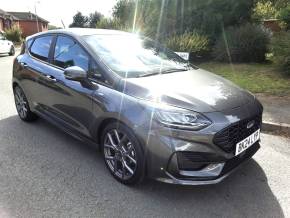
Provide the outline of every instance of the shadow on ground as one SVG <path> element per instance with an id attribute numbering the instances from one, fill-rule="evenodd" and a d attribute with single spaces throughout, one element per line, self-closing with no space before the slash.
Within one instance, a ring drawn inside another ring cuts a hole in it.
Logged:
<path id="1" fill-rule="evenodd" d="M 21 122 L 16 115 L 0 121 L 0 217 L 10 217 L 14 216 L 27 217 L 51 216 L 64 217 L 98 217 L 102 216 L 115 217 L 285 217 L 276 198 L 268 185 L 266 176 L 263 170 L 255 160 L 251 160 L 222 183 L 217 185 L 196 187 L 168 185 L 149 180 L 136 187 L 127 187 L 116 182 L 109 174 L 98 151 L 79 142 L 42 120 L 32 124 Z"/>

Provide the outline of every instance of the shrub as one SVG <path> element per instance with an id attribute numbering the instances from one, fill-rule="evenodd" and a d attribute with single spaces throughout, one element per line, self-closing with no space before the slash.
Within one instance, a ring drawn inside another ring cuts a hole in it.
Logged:
<path id="1" fill-rule="evenodd" d="M 113 19 L 109 18 L 103 18 L 96 24 L 96 28 L 105 29 L 111 29 L 122 30 L 126 30 L 126 29 L 123 24 L 122 26 L 121 23 L 118 19 L 114 18 Z"/>
<path id="2" fill-rule="evenodd" d="M 282 33 L 278 33 L 272 38 L 271 43 L 271 49 L 273 53 L 273 57 L 272 58 L 275 64 L 276 64 L 284 69 L 289 76 L 290 74 L 290 32 L 280 32 Z"/>
<path id="3" fill-rule="evenodd" d="M 4 34 L 7 39 L 14 42 L 21 42 L 22 40 L 22 31 L 18 25 L 14 25 L 9 29 L 5 30 L 5 33 Z"/>
<path id="4" fill-rule="evenodd" d="M 277 9 L 276 9 L 274 4 L 270 1 L 265 1 L 267 2 L 257 2 L 257 3 L 254 9 L 253 8 L 253 13 L 252 18 L 259 21 L 261 20 L 270 19 L 276 18 L 276 17 L 278 13 Z"/>
<path id="5" fill-rule="evenodd" d="M 279 14 L 278 18 L 281 19 L 281 22 L 282 20 L 285 26 L 286 30 L 290 30 L 290 3 L 288 6 L 282 9 L 281 10 Z"/>
<path id="6" fill-rule="evenodd" d="M 213 55 L 217 61 L 241 62 L 261 62 L 265 61 L 266 55 L 270 41 L 270 32 L 264 28 L 260 26 L 250 24 L 246 24 L 239 27 L 231 27 L 225 30 L 222 35 L 217 41 L 214 47 Z"/>
<path id="7" fill-rule="evenodd" d="M 193 61 L 200 61 L 204 59 L 207 59 L 207 57 L 210 53 L 210 45 L 208 37 L 202 34 L 200 34 L 196 32 L 190 32 L 192 33 L 187 33 L 180 35 L 172 35 L 174 36 L 168 38 L 165 42 L 166 46 L 172 50 L 178 52 L 189 52 L 190 54 L 190 60 Z"/>
<path id="8" fill-rule="evenodd" d="M 175 35 L 171 37 L 166 40 L 166 46 L 174 51 L 183 52 L 196 52 L 205 51 L 209 50 L 209 41 L 207 37 L 196 32 L 191 32 L 193 33 L 187 33 L 180 35 Z"/>

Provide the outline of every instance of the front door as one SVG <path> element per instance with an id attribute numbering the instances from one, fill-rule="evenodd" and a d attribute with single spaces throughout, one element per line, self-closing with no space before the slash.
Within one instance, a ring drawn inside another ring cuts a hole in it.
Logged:
<path id="1" fill-rule="evenodd" d="M 64 73 L 65 68 L 72 66 L 79 66 L 87 72 L 89 71 L 90 57 L 84 49 L 72 38 L 67 36 L 59 35 L 56 40 L 51 63 L 53 68 L 47 78 L 47 82 L 52 87 L 49 93 L 49 99 L 46 104 L 48 105 L 48 110 L 55 119 L 71 129 L 75 130 L 90 138 L 90 128 L 94 122 L 94 117 L 92 113 L 92 96 L 94 91 L 94 87 L 85 85 L 79 82 L 66 79 Z"/>

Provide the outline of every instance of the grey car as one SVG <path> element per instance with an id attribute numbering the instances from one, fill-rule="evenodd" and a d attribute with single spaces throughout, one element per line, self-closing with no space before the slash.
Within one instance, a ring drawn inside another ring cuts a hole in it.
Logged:
<path id="1" fill-rule="evenodd" d="M 145 176 L 162 182 L 189 185 L 213 184 L 221 181 L 241 164 L 254 155 L 259 148 L 261 123 L 263 107 L 253 95 L 221 77 L 196 67 L 157 42 L 145 37 L 120 31 L 76 28 L 50 31 L 28 37 L 24 43 L 21 52 L 14 61 L 13 72 L 13 88 L 17 112 L 22 120 L 30 122 L 42 117 L 66 132 L 87 144 L 98 146 L 103 154 L 105 164 L 112 175 L 120 182 L 126 184 L 134 184 L 142 181 Z"/>

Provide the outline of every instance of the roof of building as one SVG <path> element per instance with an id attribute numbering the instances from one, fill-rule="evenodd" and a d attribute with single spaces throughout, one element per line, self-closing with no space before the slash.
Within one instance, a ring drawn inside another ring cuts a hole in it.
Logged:
<path id="1" fill-rule="evenodd" d="M 1 9 L 0 10 L 0 15 L 6 15 L 7 13 Z"/>
<path id="2" fill-rule="evenodd" d="M 14 16 L 15 18 L 15 20 L 21 20 L 30 21 L 34 21 L 38 20 L 39 22 L 48 23 L 50 22 L 30 12 L 6 12 L 9 14 Z"/>
<path id="3" fill-rule="evenodd" d="M 8 13 L 1 9 L 0 10 L 0 17 L 13 19 L 14 20 L 18 20 L 16 17 L 11 14 Z"/>

